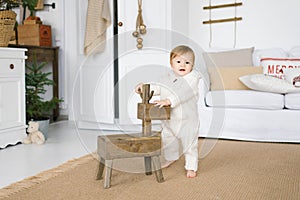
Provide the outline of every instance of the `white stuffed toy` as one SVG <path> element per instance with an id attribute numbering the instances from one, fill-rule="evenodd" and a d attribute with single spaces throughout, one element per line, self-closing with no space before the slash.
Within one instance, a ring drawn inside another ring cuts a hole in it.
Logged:
<path id="1" fill-rule="evenodd" d="M 45 140 L 45 138 L 42 132 L 38 130 L 39 128 L 39 124 L 37 122 L 31 121 L 28 124 L 27 132 L 29 133 L 26 139 L 23 140 L 23 143 L 26 144 L 32 144 L 30 143 L 37 144 L 44 144 Z"/>

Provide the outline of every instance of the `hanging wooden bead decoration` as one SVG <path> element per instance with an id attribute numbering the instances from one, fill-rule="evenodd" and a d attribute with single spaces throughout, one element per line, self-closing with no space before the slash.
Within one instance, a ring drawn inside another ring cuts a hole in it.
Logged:
<path id="1" fill-rule="evenodd" d="M 141 49 L 143 46 L 142 41 L 143 43 L 143 39 L 140 37 L 137 38 L 137 43 L 139 43 L 135 46 L 139 49 Z"/>
<path id="2" fill-rule="evenodd" d="M 142 15 L 142 0 L 138 0 L 138 14 L 136 22 L 136 29 L 132 34 L 133 36 L 137 38 L 137 45 L 136 45 L 138 49 L 141 49 L 143 46 L 142 41 L 143 43 L 143 38 L 142 40 L 141 35 L 142 35 L 146 34 L 147 30 L 146 32 L 146 25 L 144 23 Z"/>

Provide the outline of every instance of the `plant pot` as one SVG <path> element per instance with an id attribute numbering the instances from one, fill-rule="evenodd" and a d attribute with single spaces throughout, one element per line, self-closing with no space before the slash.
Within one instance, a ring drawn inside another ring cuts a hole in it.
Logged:
<path id="1" fill-rule="evenodd" d="M 14 29 L 16 21 L 16 14 L 14 11 L 10 10 L 2 10 L 4 11 L 0 11 L 0 47 L 7 47 L 9 43 L 9 42 L 12 37 L 14 33 Z"/>

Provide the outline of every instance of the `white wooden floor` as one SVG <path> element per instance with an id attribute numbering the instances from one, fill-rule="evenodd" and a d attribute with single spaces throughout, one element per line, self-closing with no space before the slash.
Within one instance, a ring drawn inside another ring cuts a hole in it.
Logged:
<path id="1" fill-rule="evenodd" d="M 40 172 L 57 166 L 71 159 L 80 157 L 96 150 L 97 140 L 97 135 L 103 134 L 103 131 L 89 130 L 77 130 L 74 122 L 70 121 L 60 121 L 50 124 L 47 142 L 43 145 L 29 144 L 31 145 L 20 144 L 0 150 L 0 188 L 4 187 L 27 177 L 35 175 Z"/>

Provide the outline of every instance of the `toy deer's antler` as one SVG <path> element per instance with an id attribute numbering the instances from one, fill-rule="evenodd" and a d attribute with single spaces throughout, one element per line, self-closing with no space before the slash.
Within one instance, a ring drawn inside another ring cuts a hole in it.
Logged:
<path id="1" fill-rule="evenodd" d="M 143 84 L 142 89 L 142 93 L 140 95 L 142 99 L 142 103 L 149 103 L 150 99 L 153 97 L 154 91 L 151 91 L 150 93 L 150 84 Z"/>
<path id="2" fill-rule="evenodd" d="M 149 100 L 153 97 L 154 91 L 152 90 L 149 95 Z"/>

